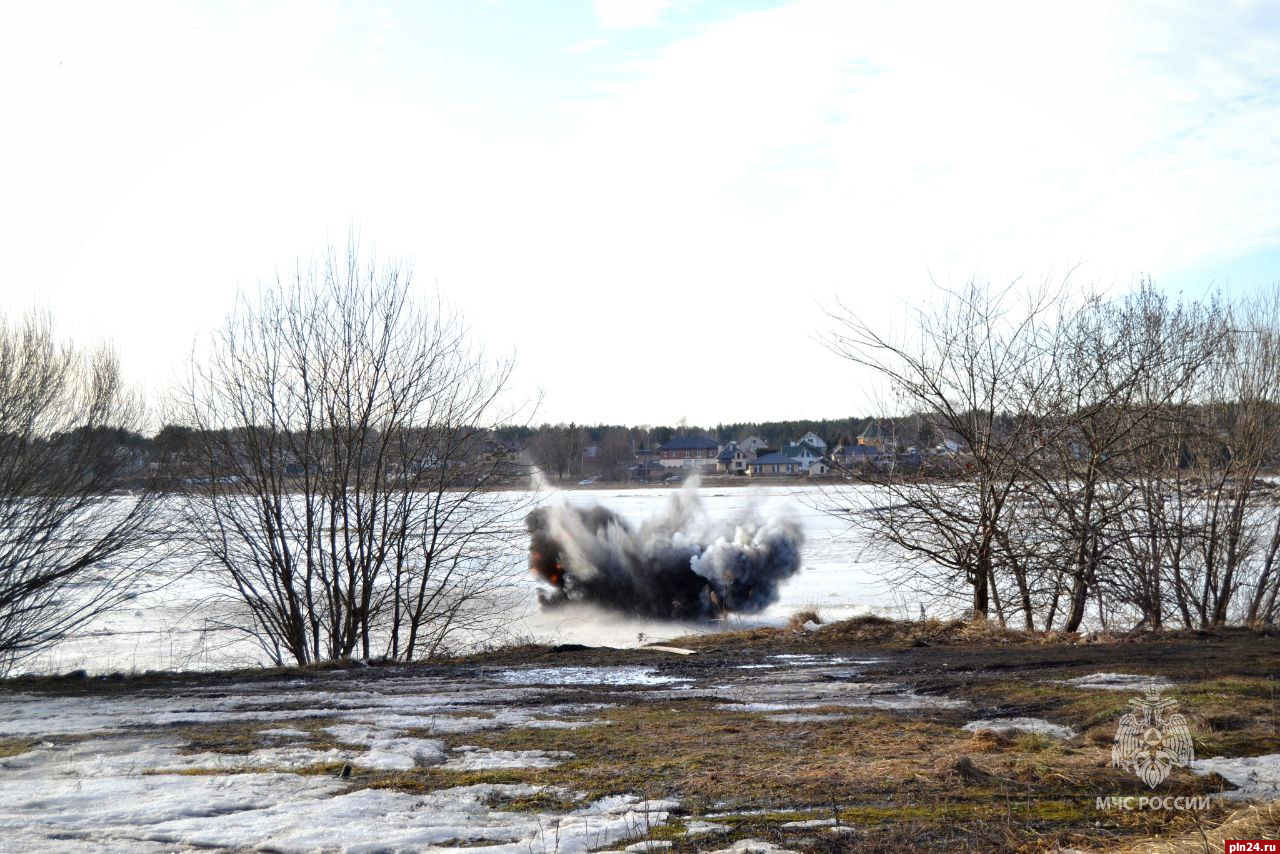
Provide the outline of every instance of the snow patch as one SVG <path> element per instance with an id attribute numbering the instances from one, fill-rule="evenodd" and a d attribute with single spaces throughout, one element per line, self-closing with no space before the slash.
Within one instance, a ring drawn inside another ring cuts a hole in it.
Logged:
<path id="1" fill-rule="evenodd" d="M 353 764 L 372 769 L 387 770 L 410 770 L 419 766 L 436 765 L 445 759 L 445 746 L 440 740 L 404 737 L 397 731 L 352 724 L 341 724 L 327 727 L 326 731 L 341 743 L 357 745 L 367 751 L 352 759 Z"/>
<path id="2" fill-rule="evenodd" d="M 684 836 L 690 836 L 701 835 L 709 833 L 730 830 L 730 826 L 702 820 L 695 819 L 691 820 L 686 820 L 685 825 Z"/>
<path id="3" fill-rule="evenodd" d="M 1238 788 L 1221 793 L 1222 798 L 1245 800 L 1280 798 L 1280 753 L 1251 757 L 1229 758 L 1222 757 L 1194 760 L 1189 767 L 1196 773 L 1204 775 L 1215 772 Z"/>
<path id="4" fill-rule="evenodd" d="M 294 728 L 286 727 L 276 728 L 260 730 L 257 735 L 262 736 L 284 738 L 290 737 L 297 738 L 311 738 L 312 734 L 306 731 Z"/>
<path id="5" fill-rule="evenodd" d="M 1072 728 L 1064 725 L 1056 724 L 1040 718 L 1022 717 L 1008 717 L 1006 718 L 982 719 L 969 722 L 962 727 L 965 731 L 975 732 L 982 730 L 990 730 L 1000 732 L 1018 731 L 1023 732 L 1048 735 L 1060 739 L 1071 739 L 1075 734 Z"/>
<path id="6" fill-rule="evenodd" d="M 792 849 L 786 849 L 765 841 L 753 839 L 739 840 L 729 847 L 707 852 L 707 854 L 800 854 Z"/>
<path id="7" fill-rule="evenodd" d="M 510 669 L 492 674 L 491 678 L 508 683 L 527 685 L 565 685 L 578 684 L 601 685 L 658 685 L 694 681 L 688 678 L 659 675 L 654 668 L 624 665 L 615 667 L 601 666 L 597 667 L 583 666 Z"/>
<path id="8" fill-rule="evenodd" d="M 785 822 L 781 824 L 781 828 L 805 828 L 834 827 L 837 823 L 837 819 L 833 818 L 826 818 L 822 819 L 814 819 Z"/>
<path id="9" fill-rule="evenodd" d="M 1055 680 L 1059 683 L 1086 690 L 1128 691 L 1136 690 L 1166 690 L 1173 687 L 1172 681 L 1165 677 L 1140 674 L 1107 673 L 1102 672 L 1065 680 Z"/>
<path id="10" fill-rule="evenodd" d="M 466 771 L 520 768 L 548 768 L 558 766 L 564 759 L 572 758 L 573 754 L 563 751 L 521 750 L 523 751 L 497 750 L 468 746 L 461 746 L 454 749 L 456 754 L 441 766 L 447 770 Z"/>

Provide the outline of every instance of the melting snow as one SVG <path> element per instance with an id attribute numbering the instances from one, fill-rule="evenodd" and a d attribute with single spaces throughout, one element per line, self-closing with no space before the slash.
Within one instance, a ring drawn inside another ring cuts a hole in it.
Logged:
<path id="1" fill-rule="evenodd" d="M 891 683 L 829 681 L 815 682 L 797 678 L 797 674 L 790 674 L 787 678 L 746 680 L 714 690 L 715 696 L 735 702 L 723 707 L 731 710 L 761 712 L 785 712 L 831 706 L 901 710 L 957 708 L 967 705 L 965 701 L 943 697 L 923 696 L 904 690 L 899 690 Z"/>
<path id="2" fill-rule="evenodd" d="M 285 737 L 304 738 L 311 738 L 311 733 L 294 728 L 286 727 L 280 728 L 264 729 L 259 731 L 258 735 L 263 736 L 285 738 Z"/>
<path id="3" fill-rule="evenodd" d="M 465 771 L 519 768 L 549 768 L 560 764 L 562 760 L 573 757 L 572 753 L 561 751 L 525 750 L 521 751 L 499 750 L 469 746 L 461 746 L 454 749 L 457 755 L 450 758 L 442 767 L 450 770 Z"/>
<path id="4" fill-rule="evenodd" d="M 985 719 L 972 721 L 965 724 L 962 729 L 972 732 L 981 730 L 1006 731 L 1017 731 L 1048 735 L 1056 738 L 1065 739 L 1072 738 L 1076 733 L 1068 726 L 1053 723 L 1040 718 L 1020 717 L 1003 718 Z"/>
<path id="5" fill-rule="evenodd" d="M 1233 799 L 1280 799 L 1280 753 L 1253 757 L 1231 758 L 1222 757 L 1194 760 L 1189 767 L 1198 774 L 1217 773 L 1238 788 L 1222 793 L 1222 797 Z"/>
<path id="6" fill-rule="evenodd" d="M 532 850 L 586 851 L 639 835 L 665 822 L 674 801 L 644 802 L 633 796 L 616 796 L 564 815 L 505 812 L 489 805 L 490 800 L 530 795 L 539 789 L 524 785 L 460 787 L 419 795 L 382 790 L 346 791 L 350 783 L 331 777 L 275 773 L 165 774 L 164 768 L 225 770 L 351 754 L 345 751 L 318 752 L 303 748 L 272 748 L 244 754 L 179 753 L 180 743 L 120 735 L 45 746 L 0 761 L 0 830 L 11 850 L 46 852 L 67 850 L 154 852 L 181 846 L 269 849 L 282 852 L 367 851 L 373 839 L 377 850 L 419 850 L 430 846 L 493 843 L 488 852 L 526 852 Z M 338 730 L 342 736 L 357 739 L 370 750 L 354 759 L 363 764 L 377 749 L 420 760 L 441 758 L 432 740 L 395 738 L 373 727 Z M 493 767 L 512 759 L 526 763 L 539 757 L 498 751 L 465 751 L 474 767 Z"/>
<path id="7" fill-rule="evenodd" d="M 502 682 L 526 685 L 565 685 L 578 684 L 601 685 L 656 685 L 694 681 L 688 678 L 659 675 L 653 667 L 625 666 L 593 667 L 581 666 L 509 669 L 492 674 L 492 678 Z"/>
<path id="8" fill-rule="evenodd" d="M 1083 689 L 1092 690 L 1127 691 L 1152 689 L 1157 690 L 1166 690 L 1173 687 L 1173 683 L 1165 677 L 1139 674 L 1097 673 L 1065 680 L 1058 680 L 1060 684 L 1064 684 Z"/>
<path id="9" fill-rule="evenodd" d="M 708 854 L 799 854 L 793 850 L 783 848 L 766 841 L 751 839 L 739 841 L 728 847 L 708 852 Z"/>

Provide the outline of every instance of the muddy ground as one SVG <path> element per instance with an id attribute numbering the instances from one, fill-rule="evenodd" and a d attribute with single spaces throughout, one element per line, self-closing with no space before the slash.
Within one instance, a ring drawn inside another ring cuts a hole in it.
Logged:
<path id="1" fill-rule="evenodd" d="M 669 644 L 695 650 L 691 656 L 660 650 L 525 647 L 433 665 L 341 665 L 299 670 L 11 680 L 0 686 L 0 825 L 23 850 L 420 850 L 539 851 L 620 850 L 626 845 L 676 851 L 759 850 L 1110 850 L 1157 840 L 1183 840 L 1196 846 L 1242 804 L 1279 799 L 1280 636 L 1254 631 L 1090 638 L 1045 637 L 945 623 L 898 623 L 865 618 L 829 626 L 702 635 Z M 1148 687 L 1181 704 L 1198 760 L 1150 789 L 1129 770 L 1109 766 L 1119 718 Z M 1098 809 L 1098 797 L 1209 798 L 1196 809 Z M 203 810 L 200 799 L 252 786 L 255 796 Z M 120 798 L 157 804 L 117 809 Z"/>

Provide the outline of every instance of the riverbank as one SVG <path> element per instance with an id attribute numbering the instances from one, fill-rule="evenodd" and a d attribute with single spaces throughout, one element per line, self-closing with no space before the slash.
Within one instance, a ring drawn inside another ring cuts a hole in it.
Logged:
<path id="1" fill-rule="evenodd" d="M 1276 755 L 1280 753 L 1280 638 L 1256 631 L 1092 639 L 1034 636 L 950 623 L 903 623 L 863 618 L 820 628 L 815 624 L 698 636 L 666 644 L 694 651 L 525 646 L 433 665 L 369 665 L 353 662 L 306 669 L 7 680 L 0 688 L 0 824 L 21 850 L 164 851 L 266 845 L 281 851 L 456 848 L 484 851 L 587 851 L 642 844 L 673 851 L 717 850 L 753 839 L 790 850 L 1106 850 L 1219 825 L 1245 801 L 1279 798 Z M 1154 685 L 1188 717 L 1198 762 L 1150 789 L 1125 769 L 1109 767 L 1113 737 L 1130 701 Z M 1196 810 L 1099 808 L 1097 798 L 1155 796 L 1203 805 Z"/>

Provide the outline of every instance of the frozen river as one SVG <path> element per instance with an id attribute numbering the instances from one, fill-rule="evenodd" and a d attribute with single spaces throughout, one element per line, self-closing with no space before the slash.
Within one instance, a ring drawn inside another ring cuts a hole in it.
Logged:
<path id="1" fill-rule="evenodd" d="M 783 624 L 795 611 L 815 607 L 825 620 L 840 619 L 873 610 L 891 615 L 916 615 L 917 602 L 897 596 L 881 578 L 875 556 L 863 553 L 863 543 L 846 521 L 819 508 L 832 502 L 819 488 L 774 486 L 754 488 L 703 488 L 698 492 L 709 517 L 731 516 L 753 504 L 762 516 L 787 515 L 799 522 L 805 534 L 801 572 L 782 586 L 780 601 L 761 614 L 730 618 L 729 628 Z M 185 578 L 158 591 L 141 593 L 128 607 L 101 617 L 81 635 L 28 662 L 23 669 L 34 672 L 63 672 L 82 668 L 94 673 L 156 669 L 211 669 L 266 663 L 252 642 L 235 631 L 211 625 L 211 590 L 193 578 Z M 623 646 L 666 639 L 696 631 L 715 630 L 715 626 L 634 620 L 584 607 L 539 610 L 536 600 L 536 584 L 531 577 L 519 582 L 528 589 L 524 607 L 511 626 L 510 640 Z M 548 493 L 545 501 L 567 501 L 575 505 L 602 504 L 634 522 L 660 514 L 676 488 L 581 490 Z M 859 496 L 851 492 L 842 503 L 853 504 Z M 511 558 L 521 563 L 526 559 L 521 553 Z"/>

